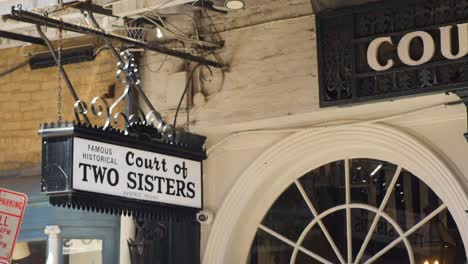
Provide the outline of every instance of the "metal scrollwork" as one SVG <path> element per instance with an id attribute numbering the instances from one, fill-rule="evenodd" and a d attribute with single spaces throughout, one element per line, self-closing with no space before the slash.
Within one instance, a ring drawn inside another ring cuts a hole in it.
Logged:
<path id="1" fill-rule="evenodd" d="M 163 128 L 164 124 L 163 119 L 160 113 L 155 111 L 151 111 L 146 114 L 146 120 L 147 124 L 154 126 L 159 131 Z"/>
<path id="2" fill-rule="evenodd" d="M 129 120 L 126 115 L 122 112 L 118 112 L 114 114 L 113 119 L 113 123 L 117 128 L 117 126 L 119 122 L 119 118 L 122 118 L 124 121 L 125 131 L 126 135 L 128 133 L 127 128 L 129 121 Z"/>
<path id="3" fill-rule="evenodd" d="M 121 60 L 117 64 L 117 68 L 116 77 L 120 82 L 126 84 L 123 92 L 110 107 L 108 102 L 103 97 L 95 97 L 91 103 L 91 111 L 94 116 L 99 117 L 105 116 L 105 124 L 103 125 L 103 129 L 107 129 L 111 126 L 116 126 L 120 124 L 119 120 L 124 121 L 125 133 L 128 133 L 127 127 L 135 123 L 151 126 L 157 129 L 164 139 L 169 140 L 173 139 L 175 132 L 175 128 L 171 125 L 165 123 L 161 114 L 157 111 L 156 111 L 142 91 L 139 70 L 135 59 L 132 53 L 127 50 L 120 53 Z M 146 114 L 139 107 L 136 113 L 129 116 L 122 112 L 116 112 L 117 106 L 128 97 L 130 91 L 138 92 L 149 110 Z M 75 117 L 78 122 L 82 123 L 82 117 L 86 117 L 88 113 L 87 103 L 81 100 L 76 100 L 74 107 Z"/>
<path id="4" fill-rule="evenodd" d="M 91 110 L 94 115 L 98 117 L 100 117 L 105 113 L 106 123 L 105 121 L 104 129 L 106 129 L 110 124 L 110 113 L 109 106 L 107 102 L 104 98 L 100 97 L 96 97 L 92 100 L 91 105 Z M 98 106 L 98 101 L 100 101 L 103 103 L 104 107 L 100 104 Z M 97 110 L 96 108 L 97 105 Z"/>
<path id="5" fill-rule="evenodd" d="M 83 122 L 80 117 L 80 115 L 82 116 L 86 116 L 88 113 L 87 106 L 86 102 L 85 102 L 81 100 L 77 100 L 74 104 L 74 110 L 75 118 L 78 122 L 82 123 Z"/>

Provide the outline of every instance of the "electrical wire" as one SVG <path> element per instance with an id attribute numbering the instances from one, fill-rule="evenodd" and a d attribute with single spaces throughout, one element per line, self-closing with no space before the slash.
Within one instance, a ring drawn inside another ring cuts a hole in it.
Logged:
<path id="1" fill-rule="evenodd" d="M 27 60 L 23 62 L 18 64 L 15 66 L 2 72 L 0 72 L 0 77 L 6 76 L 7 75 L 27 65 L 28 63 L 29 65 L 29 60 Z"/>
<path id="2" fill-rule="evenodd" d="M 182 41 L 185 41 L 200 45 L 203 45 L 217 48 L 222 47 L 218 44 L 214 43 L 195 39 L 189 37 L 185 35 L 181 35 L 177 33 L 174 32 L 166 27 L 162 26 L 156 21 L 151 17 L 146 15 L 143 15 L 142 17 L 159 28 L 159 29 L 167 34 L 171 34 L 176 38 Z"/>
<path id="3" fill-rule="evenodd" d="M 188 90 L 190 85 L 192 82 L 193 76 L 195 72 L 198 68 L 202 66 L 206 67 L 211 71 L 210 67 L 207 66 L 202 64 L 197 64 L 192 70 L 189 76 L 189 78 L 183 92 L 178 104 L 174 118 L 173 125 L 174 128 L 176 128 L 177 120 L 181 105 L 184 98 Z"/>
<path id="4" fill-rule="evenodd" d="M 217 30 L 216 26 L 211 17 L 208 13 L 207 9 L 204 6 L 204 0 L 201 1 L 202 7 L 202 11 L 208 18 L 215 31 L 215 32 L 219 39 L 220 40 L 222 41 L 222 38 L 218 30 Z"/>
<path id="5" fill-rule="evenodd" d="M 165 55 L 163 60 L 156 70 L 151 69 L 150 65 L 149 67 L 148 57 L 150 56 L 146 55 L 145 58 L 145 66 L 149 71 L 153 73 L 158 72 L 160 71 L 167 60 L 169 55 Z"/>
<path id="6" fill-rule="evenodd" d="M 185 16 L 189 18 L 192 22 L 195 33 L 196 40 L 197 39 L 199 39 L 198 31 L 196 25 L 197 23 L 194 17 L 190 15 L 182 13 L 163 13 L 157 12 L 158 15 L 163 17 L 170 16 Z M 151 11 L 154 12 L 156 12 L 156 10 Z"/>
<path id="7" fill-rule="evenodd" d="M 215 90 L 215 91 L 208 95 L 205 95 L 205 99 L 207 100 L 211 100 L 215 98 L 218 94 L 219 95 L 222 90 L 224 86 L 225 80 L 225 71 L 224 69 L 220 69 L 222 75 L 221 77 L 221 81 L 219 85 L 218 89 Z M 213 52 L 211 52 L 211 55 L 219 62 L 221 62 L 221 60 L 218 55 Z M 212 72 L 211 73 L 212 75 Z"/>

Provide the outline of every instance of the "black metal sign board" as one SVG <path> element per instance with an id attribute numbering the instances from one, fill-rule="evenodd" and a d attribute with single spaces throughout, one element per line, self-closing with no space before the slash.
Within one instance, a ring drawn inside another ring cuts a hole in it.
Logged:
<path id="1" fill-rule="evenodd" d="M 201 162 L 127 147 L 82 138 L 73 137 L 73 156 L 72 189 L 127 198 L 189 207 L 198 209 L 202 208 L 201 193 Z"/>
<path id="2" fill-rule="evenodd" d="M 75 124 L 63 125 L 43 127 L 39 132 L 43 138 L 42 185 L 42 191 L 51 197 L 51 202 L 63 206 L 114 213 L 150 215 L 168 217 L 191 217 L 203 207 L 202 168 L 202 160 L 206 159 L 206 155 L 202 147 L 205 137 L 185 133 L 185 137 L 192 137 L 191 144 L 176 144 L 177 141 L 165 142 L 160 138 L 150 136 L 149 132 L 158 130 L 144 125 L 129 127 L 126 133 L 113 129 L 106 130 Z M 141 133 L 145 129 L 147 133 Z"/>
<path id="3" fill-rule="evenodd" d="M 387 1 L 317 14 L 317 28 L 320 92 L 320 103 L 322 107 L 350 104 L 434 92 L 455 92 L 468 87 L 468 0 L 436 0 L 430 1 L 402 0 L 400 1 Z"/>

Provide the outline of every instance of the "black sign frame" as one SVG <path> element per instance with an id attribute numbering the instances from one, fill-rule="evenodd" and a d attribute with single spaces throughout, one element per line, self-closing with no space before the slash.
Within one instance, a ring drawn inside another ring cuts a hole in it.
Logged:
<path id="1" fill-rule="evenodd" d="M 396 44 L 404 34 L 419 30 L 433 32 L 441 26 L 468 22 L 468 2 L 464 0 L 434 0 L 430 1 L 412 0 L 397 0 L 380 2 L 319 13 L 316 18 L 319 74 L 319 92 L 320 106 L 325 107 L 355 104 L 439 92 L 455 92 L 468 88 L 468 56 L 455 60 L 441 60 L 439 47 L 434 59 L 435 60 L 419 66 L 400 66 L 381 72 L 371 71 L 363 67 L 363 63 L 367 63 L 362 46 L 366 47 L 375 38 L 387 36 L 391 36 Z M 440 47 L 438 36 L 434 36 L 435 44 Z"/>
<path id="2" fill-rule="evenodd" d="M 153 152 L 200 162 L 201 170 L 201 208 L 203 208 L 203 162 L 207 157 L 206 152 L 203 146 L 207 137 L 185 132 L 175 134 L 175 140 L 165 141 L 154 127 L 142 124 L 135 124 L 128 126 L 126 132 L 111 127 L 107 129 L 85 125 L 80 123 L 69 123 L 54 124 L 43 124 L 39 132 L 42 137 L 42 168 L 41 191 L 47 194 L 52 205 L 103 213 L 160 219 L 171 219 L 189 221 L 194 221 L 196 215 L 201 209 L 128 198 L 73 189 L 73 144 L 76 137 Z"/>

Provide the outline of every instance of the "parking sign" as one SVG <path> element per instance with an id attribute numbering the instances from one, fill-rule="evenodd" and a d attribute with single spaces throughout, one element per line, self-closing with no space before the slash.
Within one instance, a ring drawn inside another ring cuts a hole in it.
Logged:
<path id="1" fill-rule="evenodd" d="M 1 188 L 0 189 L 0 263 L 9 263 L 11 259 L 23 216 L 27 201 L 27 196 L 24 194 Z"/>

